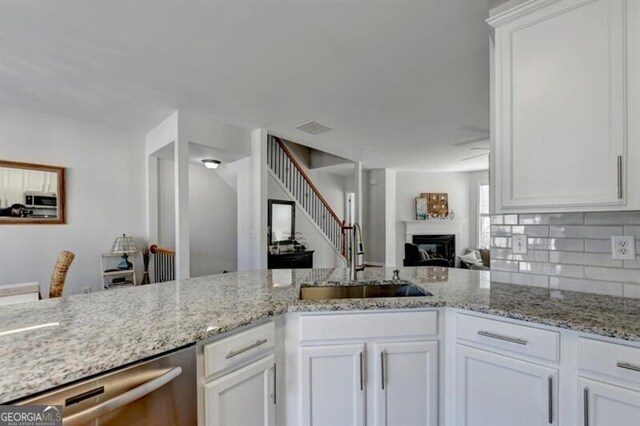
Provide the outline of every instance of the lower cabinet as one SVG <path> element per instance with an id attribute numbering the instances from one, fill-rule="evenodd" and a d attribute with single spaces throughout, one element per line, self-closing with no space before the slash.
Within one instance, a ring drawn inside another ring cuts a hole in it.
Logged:
<path id="1" fill-rule="evenodd" d="M 582 407 L 582 425 L 587 426 L 637 426 L 640 422 L 640 391 L 633 390 L 619 386 L 600 382 L 583 378 L 579 378 L 579 388 L 581 392 L 579 406 Z"/>
<path id="2" fill-rule="evenodd" d="M 276 424 L 276 405 L 279 398 L 276 387 L 276 340 L 275 325 L 273 321 L 263 323 L 226 336 L 222 336 L 213 342 L 202 344 L 202 370 L 200 393 L 202 419 L 197 423 L 201 426 L 272 426 Z"/>
<path id="3" fill-rule="evenodd" d="M 557 424 L 557 387 L 558 370 L 542 366 L 518 359 L 457 344 L 457 392 L 457 425 L 530 426 Z"/>
<path id="4" fill-rule="evenodd" d="M 302 348 L 301 354 L 302 362 L 302 412 L 304 425 L 364 425 L 365 407 L 364 374 L 364 366 L 365 344 L 344 344 L 342 345 L 329 345 L 306 347 Z"/>
<path id="5" fill-rule="evenodd" d="M 205 422 L 207 426 L 224 426 L 275 425 L 275 406 L 277 396 L 275 386 L 275 369 L 274 356 L 270 355 L 204 385 L 205 411 Z"/>
<path id="6" fill-rule="evenodd" d="M 372 361 L 377 364 L 375 384 L 374 420 L 373 424 L 377 426 L 414 425 L 438 425 L 438 342 L 432 341 L 420 341 L 416 342 L 374 342 Z"/>
<path id="7" fill-rule="evenodd" d="M 307 425 L 356 425 L 373 424 L 379 426 L 438 425 L 438 341 L 368 341 L 354 344 L 331 344 L 302 347 L 301 352 L 302 398 L 302 422 Z M 373 418 L 366 421 L 366 404 L 373 404 Z"/>

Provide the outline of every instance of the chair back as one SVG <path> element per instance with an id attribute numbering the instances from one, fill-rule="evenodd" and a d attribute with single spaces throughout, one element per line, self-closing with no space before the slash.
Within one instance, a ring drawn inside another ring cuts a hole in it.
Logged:
<path id="1" fill-rule="evenodd" d="M 175 250 L 166 249 L 153 244 L 149 248 L 153 262 L 154 282 L 158 283 L 161 282 L 171 281 L 175 280 L 175 258 L 176 254 Z"/>
<path id="2" fill-rule="evenodd" d="M 449 260 L 441 258 L 433 258 L 425 261 L 421 261 L 420 264 L 422 266 L 430 266 L 447 267 L 451 267 Z"/>
<path id="3" fill-rule="evenodd" d="M 52 274 L 49 294 L 49 298 L 61 297 L 63 293 L 65 283 L 68 270 L 75 257 L 75 253 L 68 251 L 62 251 L 59 255 Z"/>
<path id="4" fill-rule="evenodd" d="M 415 244 L 409 243 L 405 243 L 405 261 L 410 264 L 413 264 L 419 261 L 419 247 Z"/>

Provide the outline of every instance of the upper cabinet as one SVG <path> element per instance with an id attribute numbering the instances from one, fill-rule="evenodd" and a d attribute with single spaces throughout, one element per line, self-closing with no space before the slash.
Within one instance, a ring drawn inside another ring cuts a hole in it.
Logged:
<path id="1" fill-rule="evenodd" d="M 492 125 L 493 156 L 491 172 L 495 212 L 522 212 L 616 210 L 640 210 L 640 109 L 639 105 L 640 43 L 640 2 L 620 0 L 538 0 L 527 2 L 490 18 L 487 22 L 494 27 Z"/>

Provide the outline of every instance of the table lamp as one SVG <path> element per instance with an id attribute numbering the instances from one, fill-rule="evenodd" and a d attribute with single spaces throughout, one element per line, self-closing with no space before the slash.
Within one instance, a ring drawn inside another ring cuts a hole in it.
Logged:
<path id="1" fill-rule="evenodd" d="M 122 254 L 122 261 L 118 264 L 117 268 L 121 270 L 127 270 L 133 267 L 132 263 L 128 261 L 128 256 L 129 254 L 137 252 L 137 249 L 134 241 L 132 237 L 124 235 L 117 237 L 112 246 L 111 253 L 116 254 Z"/>

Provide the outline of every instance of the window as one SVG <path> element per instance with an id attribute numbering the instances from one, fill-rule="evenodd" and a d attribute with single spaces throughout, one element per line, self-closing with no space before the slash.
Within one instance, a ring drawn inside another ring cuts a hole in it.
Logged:
<path id="1" fill-rule="evenodd" d="M 490 190 L 488 184 L 478 184 L 478 211 L 479 215 L 478 230 L 478 244 L 479 248 L 489 248 L 490 246 L 491 231 L 490 226 Z"/>

